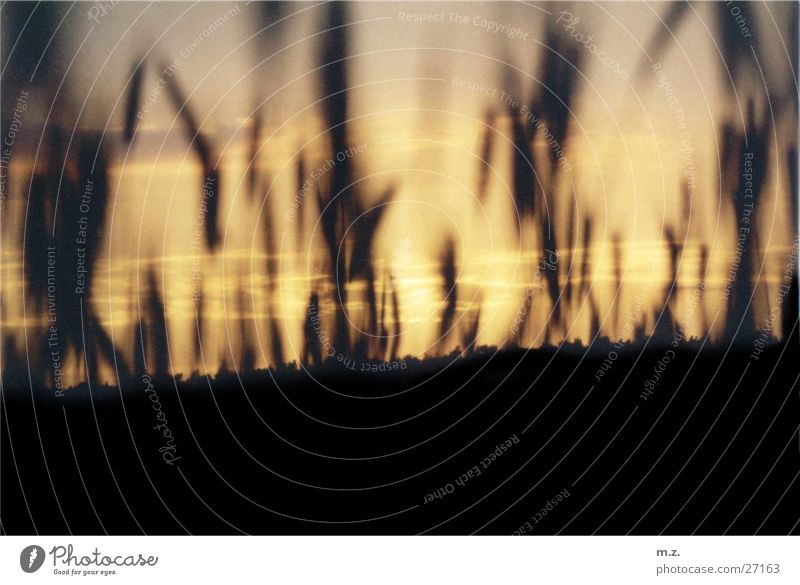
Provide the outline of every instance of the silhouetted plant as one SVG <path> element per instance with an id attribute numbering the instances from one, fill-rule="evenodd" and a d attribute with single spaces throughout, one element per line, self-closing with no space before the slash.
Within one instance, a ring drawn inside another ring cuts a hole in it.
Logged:
<path id="1" fill-rule="evenodd" d="M 211 146 L 197 123 L 196 118 L 184 93 L 180 87 L 174 73 L 167 78 L 166 87 L 170 98 L 177 112 L 183 121 L 190 144 L 197 155 L 202 168 L 203 178 L 200 206 L 205 206 L 203 223 L 207 246 L 211 250 L 215 249 L 219 240 L 218 213 L 221 183 L 218 163 L 212 155 Z M 164 65 L 161 70 L 166 71 L 169 67 Z"/>
<path id="2" fill-rule="evenodd" d="M 665 240 L 668 248 L 669 260 L 669 278 L 665 284 L 662 293 L 663 302 L 660 312 L 656 311 L 655 317 L 656 323 L 652 336 L 658 343 L 669 344 L 675 336 L 677 328 L 673 308 L 676 304 L 679 290 L 678 277 L 678 259 L 682 246 L 677 242 L 674 230 L 670 227 L 665 227 Z"/>
<path id="3" fill-rule="evenodd" d="M 252 201 L 256 199 L 259 182 L 258 167 L 258 155 L 261 145 L 262 113 L 260 108 L 257 108 L 251 118 L 251 125 L 249 135 L 249 149 L 247 185 L 248 198 Z"/>
<path id="4" fill-rule="evenodd" d="M 354 199 L 351 163 L 348 156 L 341 164 L 336 164 L 331 171 L 330 192 L 324 196 L 318 192 L 320 214 L 327 246 L 333 287 L 332 298 L 334 309 L 334 339 L 337 350 L 348 353 L 350 346 L 346 310 L 348 298 L 346 266 L 345 261 L 347 250 L 346 242 L 342 241 L 346 217 L 345 206 L 345 197 Z M 320 56 L 324 114 L 326 127 L 331 139 L 332 155 L 346 151 L 348 146 L 347 69 L 347 37 L 344 29 L 347 9 L 346 3 L 327 3 L 327 31 L 323 37 Z"/>
<path id="5" fill-rule="evenodd" d="M 397 290 L 394 281 L 390 276 L 391 297 L 392 307 L 392 316 L 395 327 L 393 333 L 390 346 L 390 361 L 396 361 L 398 357 L 398 353 L 402 330 L 402 326 L 400 318 L 400 305 Z"/>
<path id="6" fill-rule="evenodd" d="M 457 300 L 458 293 L 456 279 L 457 274 L 454 242 L 448 238 L 444 244 L 444 248 L 439 260 L 440 266 L 440 275 L 442 282 L 442 291 L 444 299 L 444 307 L 440 319 L 439 335 L 437 342 L 437 348 L 440 353 L 444 351 L 446 343 L 453 325 L 453 320 L 456 314 Z"/>
<path id="7" fill-rule="evenodd" d="M 600 331 L 599 310 L 592 284 L 591 269 L 591 248 L 592 242 L 593 222 L 590 217 L 585 217 L 583 225 L 582 255 L 581 274 L 581 288 L 579 296 L 582 298 L 582 302 L 588 302 L 589 306 L 590 320 L 590 327 L 588 343 L 591 344 L 599 335 Z"/>
<path id="8" fill-rule="evenodd" d="M 796 265 L 791 276 L 791 282 L 788 297 L 784 300 L 782 310 L 782 336 L 787 337 L 798 322 L 800 315 L 800 285 L 798 275 L 800 267 Z M 797 150 L 796 146 L 792 146 L 787 154 L 787 161 L 791 207 L 791 215 L 790 232 L 795 234 L 795 244 L 798 240 L 798 198 L 800 194 L 798 190 L 798 173 Z M 796 331 L 789 339 L 793 344 L 797 344 L 800 337 L 800 332 Z"/>
<path id="9" fill-rule="evenodd" d="M 142 330 L 142 334 L 147 333 L 144 344 L 143 353 L 147 356 L 148 370 L 154 377 L 168 374 L 168 359 L 169 343 L 166 322 L 166 315 L 155 273 L 152 268 L 147 271 L 147 300 L 145 320 L 147 324 L 147 328 Z"/>
<path id="10" fill-rule="evenodd" d="M 730 270 L 735 271 L 726 318 L 726 333 L 729 339 L 749 339 L 755 328 L 755 320 L 752 309 L 754 292 L 753 273 L 753 256 L 757 234 L 757 221 L 758 203 L 765 179 L 768 162 L 768 117 L 764 115 L 761 122 L 756 121 L 755 106 L 751 101 L 748 107 L 747 126 L 744 133 L 736 133 L 732 142 L 733 152 L 725 158 L 728 166 L 721 169 L 722 175 L 728 178 L 728 185 L 735 185 L 734 190 L 728 191 L 735 215 L 736 237 L 736 248 L 741 261 Z M 741 171 L 746 156 L 752 161 L 751 180 L 747 180 Z"/>
<path id="11" fill-rule="evenodd" d="M 140 63 L 135 63 L 132 67 L 125 116 L 125 122 L 123 136 L 125 143 L 130 144 L 133 139 L 137 125 L 137 116 L 140 110 L 141 89 L 144 75 L 145 65 L 144 60 Z"/>
<path id="12" fill-rule="evenodd" d="M 305 364 L 315 364 L 317 365 L 322 363 L 322 354 L 321 345 L 318 332 L 321 328 L 321 320 L 319 298 L 316 292 L 311 292 L 304 320 L 303 331 L 303 349 L 301 362 Z"/>
<path id="13" fill-rule="evenodd" d="M 621 239 L 619 233 L 615 233 L 612 238 L 613 269 L 614 277 L 614 293 L 615 297 L 614 310 L 614 330 L 619 331 L 620 324 L 621 298 L 623 279 Z"/>
<path id="14" fill-rule="evenodd" d="M 484 119 L 484 129 L 482 133 L 478 175 L 477 195 L 479 203 L 483 203 L 486 199 L 492 160 L 492 155 L 494 148 L 494 133 L 495 115 L 492 110 L 487 110 Z"/>
<path id="15" fill-rule="evenodd" d="M 465 317 L 465 326 L 462 335 L 461 342 L 465 355 L 474 352 L 477 346 L 477 341 L 479 333 L 481 310 L 481 300 L 479 294 L 478 298 L 473 301 L 473 305 Z"/>

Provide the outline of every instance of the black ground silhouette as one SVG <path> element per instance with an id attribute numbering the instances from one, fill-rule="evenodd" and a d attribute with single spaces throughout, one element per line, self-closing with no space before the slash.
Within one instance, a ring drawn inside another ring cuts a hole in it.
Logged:
<path id="1" fill-rule="evenodd" d="M 4 533 L 217 534 L 531 533 L 536 534 L 776 534 L 797 533 L 797 479 L 800 468 L 796 415 L 797 343 L 773 345 L 753 360 L 750 346 L 723 350 L 687 340 L 675 352 L 649 395 L 644 388 L 667 349 L 638 350 L 600 342 L 590 356 L 577 344 L 531 351 L 482 348 L 467 356 L 403 362 L 392 371 L 362 372 L 331 360 L 306 372 L 288 368 L 237 375 L 231 372 L 175 382 L 169 377 L 135 379 L 119 388 L 80 386 L 57 398 L 51 391 L 29 391 L 6 384 L 2 406 L 2 526 Z M 165 438 L 158 425 L 169 428 L 172 440 Z"/>

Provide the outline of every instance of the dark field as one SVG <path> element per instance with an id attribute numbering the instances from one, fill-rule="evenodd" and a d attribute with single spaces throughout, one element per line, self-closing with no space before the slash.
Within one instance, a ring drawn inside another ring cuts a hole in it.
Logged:
<path id="1" fill-rule="evenodd" d="M 406 368 L 387 372 L 359 372 L 334 363 L 303 372 L 288 368 L 247 374 L 220 373 L 213 379 L 153 380 L 154 392 L 140 376 L 118 388 L 80 386 L 56 398 L 51 390 L 27 391 L 19 380 L 5 382 L 2 407 L 2 516 L 4 533 L 83 534 L 393 534 L 397 533 L 572 534 L 782 534 L 798 532 L 797 344 L 775 345 L 753 360 L 750 346 L 725 351 L 690 340 L 676 351 L 647 400 L 642 393 L 665 349 L 623 349 L 598 383 L 595 376 L 608 352 L 595 347 L 591 358 L 577 345 L 531 351 L 482 349 L 465 357 L 406 362 Z"/>

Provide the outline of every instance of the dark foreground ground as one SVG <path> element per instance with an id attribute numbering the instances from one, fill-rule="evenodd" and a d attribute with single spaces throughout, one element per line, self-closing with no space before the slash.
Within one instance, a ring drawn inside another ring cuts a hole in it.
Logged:
<path id="1" fill-rule="evenodd" d="M 153 381 L 154 393 L 140 377 L 118 388 L 77 388 L 58 398 L 50 391 L 4 387 L 2 406 L 2 486 L 0 518 L 6 534 L 183 534 L 251 533 L 256 534 L 532 533 L 537 534 L 782 534 L 798 532 L 798 347 L 775 346 L 754 361 L 750 347 L 730 351 L 702 349 L 693 341 L 675 353 L 647 401 L 641 395 L 665 349 L 621 352 L 599 382 L 594 378 L 611 346 L 590 359 L 578 348 L 500 352 L 483 351 L 466 358 L 411 363 L 403 370 L 371 373 L 348 370 L 338 364 L 308 373 L 288 370 L 192 379 L 176 385 L 171 378 Z"/>

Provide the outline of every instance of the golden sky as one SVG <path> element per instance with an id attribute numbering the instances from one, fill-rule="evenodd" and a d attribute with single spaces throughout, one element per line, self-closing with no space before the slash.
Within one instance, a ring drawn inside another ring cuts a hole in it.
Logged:
<path id="1" fill-rule="evenodd" d="M 512 134 L 505 96 L 527 105 L 546 75 L 539 70 L 547 26 L 567 10 L 574 28 L 554 24 L 580 54 L 580 70 L 563 150 L 571 168 L 545 195 L 555 208 L 554 224 L 571 267 L 562 265 L 561 284 L 581 278 L 582 244 L 567 245 L 570 207 L 593 222 L 591 281 L 606 336 L 623 335 L 609 315 L 642 306 L 640 320 L 651 326 L 670 274 L 665 230 L 672 227 L 683 242 L 679 286 L 689 292 L 696 286 L 700 245 L 710 252 L 703 307 L 709 315 L 726 310 L 720 291 L 730 265 L 736 230 L 728 195 L 719 193 L 719 129 L 725 120 L 741 127 L 746 100 L 764 95 L 763 86 L 743 84 L 732 101 L 711 6 L 698 2 L 660 56 L 661 78 L 650 71 L 636 78 L 651 39 L 662 27 L 666 4 L 375 3 L 353 4 L 349 17 L 349 135 L 361 193 L 370 202 L 392 185 L 397 189 L 378 234 L 374 255 L 379 292 L 389 272 L 397 280 L 404 332 L 400 354 L 432 353 L 443 301 L 437 259 L 446 236 L 455 240 L 459 270 L 459 318 L 481 305 L 480 344 L 504 344 L 525 290 L 531 284 L 539 253 L 518 237 L 511 180 Z M 206 299 L 205 367 L 214 370 L 240 351 L 239 319 L 246 318 L 260 343 L 268 317 L 279 316 L 288 358 L 298 358 L 309 291 L 326 283 L 317 268 L 324 263 L 314 196 L 305 197 L 298 208 L 308 225 L 299 248 L 295 221 L 285 219 L 297 194 L 296 163 L 302 152 L 308 179 L 323 186 L 330 178 L 324 163 L 330 156 L 317 72 L 325 11 L 314 4 L 288 3 L 285 21 L 260 33 L 254 7 L 239 3 L 120 3 L 95 23 L 85 13 L 89 5 L 72 7 L 63 24 L 64 89 L 73 104 L 68 123 L 105 132 L 113 151 L 111 207 L 93 290 L 100 320 L 120 339 L 129 339 L 148 265 L 159 273 L 167 312 L 173 372 L 204 369 L 191 354 L 194 332 L 193 274 L 201 273 Z M 173 105 L 159 85 L 160 63 L 170 63 L 221 163 L 220 223 L 224 240 L 217 252 L 191 250 L 202 172 Z M 785 171 L 779 164 L 798 118 L 791 112 L 773 124 L 773 155 L 759 211 L 763 291 L 756 314 L 765 315 L 793 239 Z M 14 159 L 2 226 L 3 326 L 21 340 L 38 321 L 12 292 L 21 286 L 20 227 L 24 224 L 26 184 L 36 148 L 26 148 Z M 767 3 L 756 11 L 755 31 L 771 96 L 786 94 L 791 82 L 781 37 L 788 38 L 788 5 Z M 144 55 L 146 66 L 142 95 L 147 107 L 130 152 L 119 143 L 131 66 Z M 280 277 L 278 295 L 269 303 L 263 234 L 265 214 L 271 214 L 279 253 Z M 494 110 L 494 138 L 488 194 L 482 203 L 476 197 L 485 111 Z M 567 307 L 568 340 L 587 339 L 590 317 L 583 297 Z M 689 220 L 681 194 L 681 178 L 687 164 L 681 149 L 689 141 L 696 180 Z M 256 105 L 264 112 L 260 154 L 251 162 L 247 141 Z M 251 163 L 272 180 L 254 201 L 248 198 L 245 175 Z M 533 310 L 531 344 L 537 344 L 550 309 L 543 290 Z M 615 290 L 611 241 L 619 236 L 624 267 L 623 290 Z M 364 316 L 360 290 L 355 284 L 348 313 L 356 323 Z M 35 129 L 48 113 L 40 102 L 28 112 L 25 124 Z M 691 336 L 704 334 L 699 319 L 685 324 Z M 259 367 L 270 362 L 267 343 L 257 357 Z M 241 290 L 247 300 L 244 314 L 236 304 Z M 690 294 L 682 294 L 675 310 L 680 314 Z M 211 33 L 203 34 L 220 16 L 226 20 Z M 595 57 L 594 46 L 617 70 Z M 519 39 L 492 30 L 505 26 Z M 420 13 L 432 22 L 408 22 Z M 20 144 L 35 146 L 33 134 Z"/>

